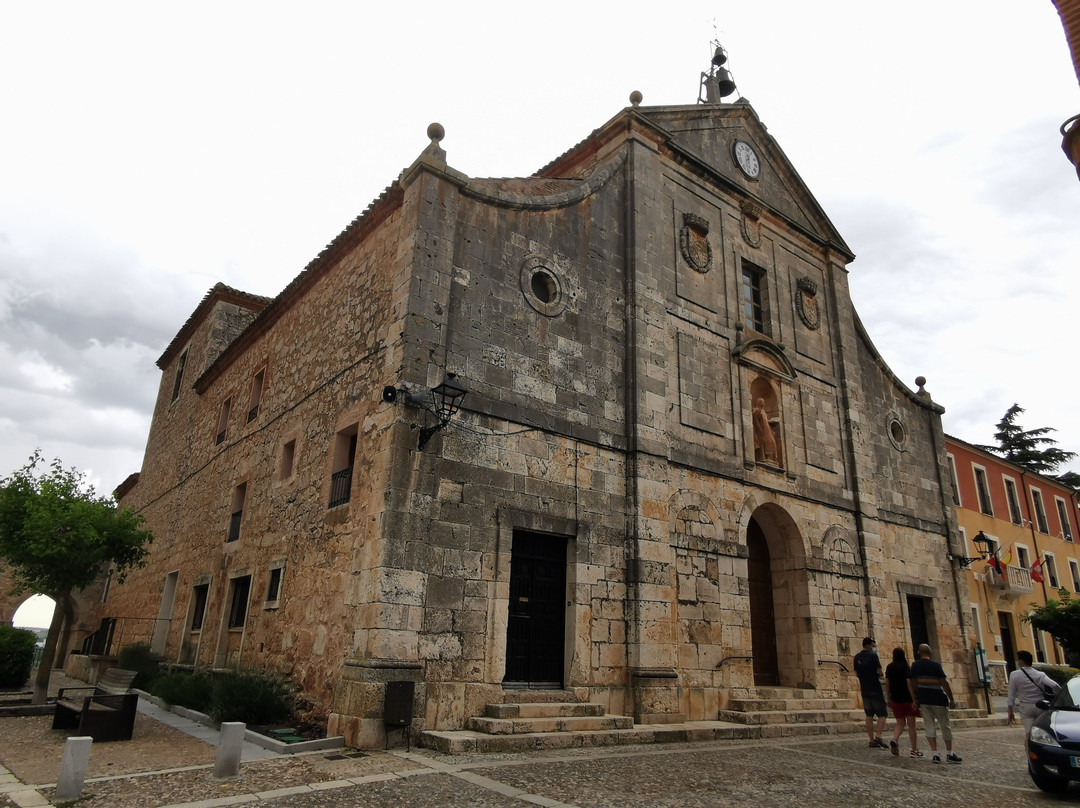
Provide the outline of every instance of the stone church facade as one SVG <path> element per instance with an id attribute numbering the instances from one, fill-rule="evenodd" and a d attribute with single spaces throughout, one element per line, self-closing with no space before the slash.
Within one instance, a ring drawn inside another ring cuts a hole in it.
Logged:
<path id="1" fill-rule="evenodd" d="M 938 404 L 895 378 L 870 342 L 851 304 L 846 273 L 853 255 L 747 102 L 647 107 L 635 102 L 532 177 L 492 180 L 469 178 L 450 167 L 434 124 L 429 147 L 274 300 L 218 286 L 209 293 L 158 361 L 163 375 L 142 471 L 121 488 L 122 502 L 145 515 L 156 536 L 149 565 L 111 588 L 105 611 L 158 618 L 152 643 L 167 659 L 182 665 L 285 670 L 352 746 L 381 746 L 383 698 L 388 681 L 415 681 L 415 729 L 458 729 L 505 688 L 567 688 L 641 723 L 713 719 L 729 698 L 769 686 L 813 688 L 826 696 L 858 689 L 848 668 L 864 634 L 875 634 L 883 649 L 929 640 L 963 698 L 968 676 L 965 578 L 948 553 L 964 554 L 957 537 Z M 439 425 L 426 397 L 450 373 L 467 392 L 461 410 L 420 448 L 420 429 Z"/>

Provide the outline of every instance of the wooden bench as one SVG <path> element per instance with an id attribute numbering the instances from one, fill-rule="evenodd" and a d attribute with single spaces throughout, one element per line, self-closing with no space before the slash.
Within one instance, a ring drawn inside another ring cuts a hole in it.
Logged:
<path id="1" fill-rule="evenodd" d="M 76 729 L 79 736 L 88 736 L 99 742 L 131 739 L 137 710 L 138 694 L 129 691 L 138 672 L 117 668 L 110 668 L 104 672 L 96 685 L 61 689 L 57 697 L 52 729 Z"/>

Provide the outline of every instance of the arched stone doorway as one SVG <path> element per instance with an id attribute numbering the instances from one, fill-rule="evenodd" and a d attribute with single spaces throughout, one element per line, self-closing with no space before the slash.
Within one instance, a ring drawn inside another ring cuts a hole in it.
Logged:
<path id="1" fill-rule="evenodd" d="M 809 616 L 809 590 L 803 541 L 797 526 L 789 514 L 777 504 L 764 504 L 753 510 L 747 522 L 745 538 L 748 552 L 748 588 L 754 681 L 755 686 L 805 687 L 817 678 L 811 620 Z"/>

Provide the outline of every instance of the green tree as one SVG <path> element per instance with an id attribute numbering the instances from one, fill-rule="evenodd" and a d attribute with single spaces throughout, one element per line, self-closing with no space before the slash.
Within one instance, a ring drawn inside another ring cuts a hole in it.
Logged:
<path id="1" fill-rule="evenodd" d="M 143 519 L 128 509 L 118 509 L 111 497 L 99 497 L 79 471 L 63 468 L 57 459 L 46 467 L 39 450 L 34 452 L 25 466 L 0 481 L 0 555 L 13 579 L 12 595 L 29 590 L 50 596 L 56 605 L 34 684 L 34 703 L 44 703 L 61 630 L 65 619 L 70 620 L 72 593 L 91 584 L 112 564 L 120 581 L 128 570 L 144 564 L 152 534 L 141 527 Z"/>
<path id="2" fill-rule="evenodd" d="M 1061 644 L 1065 652 L 1068 663 L 1073 667 L 1080 667 L 1080 599 L 1073 599 L 1065 588 L 1060 588 L 1059 593 L 1060 600 L 1050 599 L 1043 606 L 1033 603 L 1030 612 L 1023 619 L 1030 623 L 1035 629 L 1047 632 Z"/>
<path id="3" fill-rule="evenodd" d="M 1077 457 L 1076 453 L 1058 448 L 1056 440 L 1047 436 L 1056 430 L 1048 426 L 1026 430 L 1017 423 L 1017 417 L 1025 411 L 1015 402 L 996 425 L 995 438 L 997 446 L 978 446 L 984 450 L 997 454 L 1026 469 L 1047 476 L 1054 477 L 1053 473 L 1061 466 Z M 1080 487 L 1080 475 L 1068 471 L 1056 476 L 1057 481 L 1074 488 Z"/>

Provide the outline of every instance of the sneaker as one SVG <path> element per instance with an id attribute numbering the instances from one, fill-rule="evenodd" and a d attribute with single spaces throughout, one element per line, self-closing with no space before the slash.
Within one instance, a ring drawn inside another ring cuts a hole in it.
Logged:
<path id="1" fill-rule="evenodd" d="M 934 754 L 932 759 L 934 764 L 940 764 L 941 762 L 941 758 L 939 754 Z"/>
<path id="2" fill-rule="evenodd" d="M 959 764 L 963 761 L 961 757 L 954 753 L 949 753 L 946 758 L 947 762 L 951 764 Z"/>
<path id="3" fill-rule="evenodd" d="M 875 747 L 885 749 L 889 748 L 887 744 L 886 744 L 881 737 L 877 737 L 874 741 Z"/>
<path id="4" fill-rule="evenodd" d="M 894 740 L 889 742 L 890 751 L 893 756 L 899 756 L 899 751 L 897 742 Z"/>
<path id="5" fill-rule="evenodd" d="M 910 754 L 911 758 L 922 758 L 924 755 L 920 750 L 916 749 L 911 749 Z"/>

